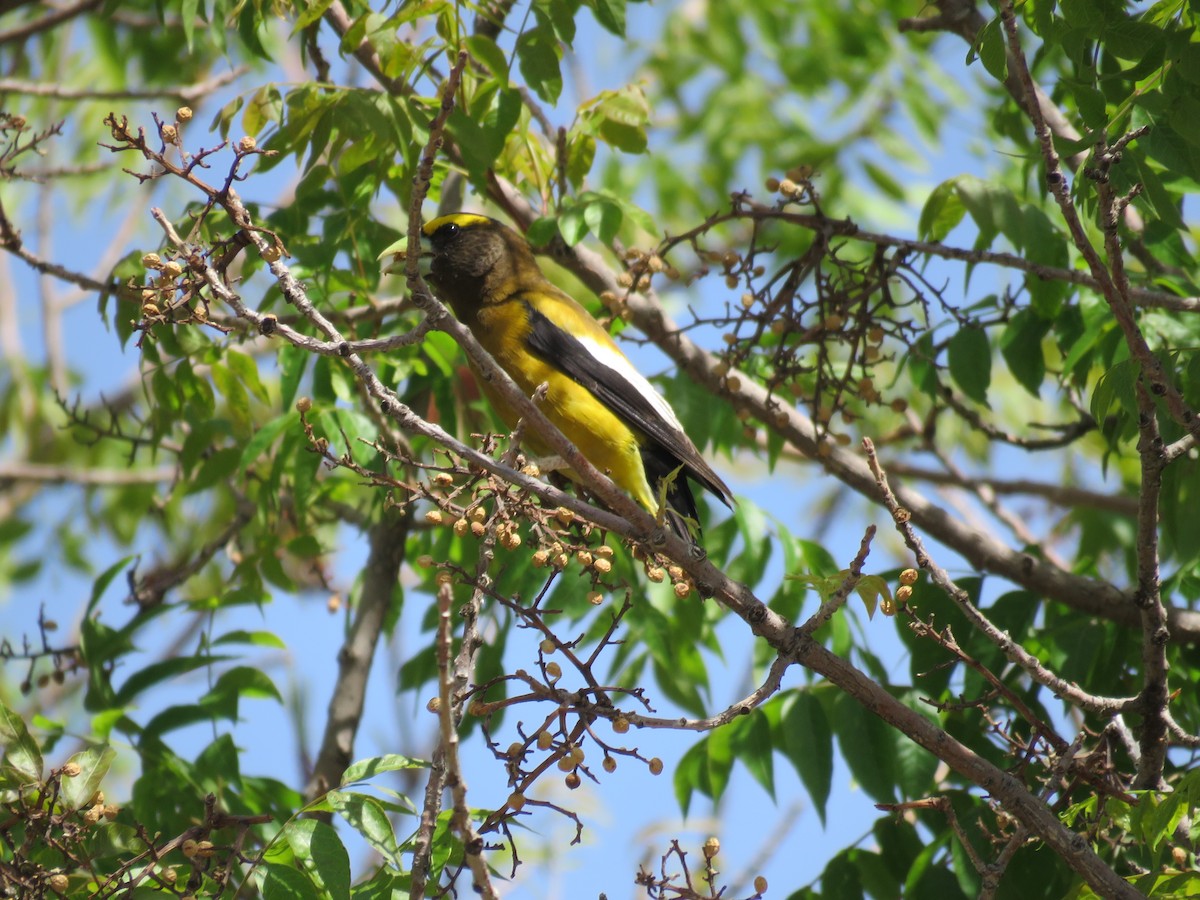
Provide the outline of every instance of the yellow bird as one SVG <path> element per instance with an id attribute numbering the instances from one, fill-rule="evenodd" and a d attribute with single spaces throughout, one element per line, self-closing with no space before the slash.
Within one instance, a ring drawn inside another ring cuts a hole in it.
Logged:
<path id="1" fill-rule="evenodd" d="M 458 213 L 433 219 L 422 228 L 422 249 L 428 256 L 427 281 L 523 392 L 530 396 L 542 383 L 549 387 L 541 409 L 586 458 L 652 514 L 659 514 L 658 496 L 666 496 L 666 519 L 681 537 L 694 541 L 686 520 L 692 520 L 699 535 L 696 503 L 688 483 L 689 476 L 731 507 L 732 494 L 685 433 L 670 405 L 632 365 L 605 330 L 584 308 L 545 277 L 524 237 L 502 223 L 481 215 Z M 510 429 L 519 417 L 482 377 L 481 388 Z M 532 435 L 528 442 L 535 453 L 547 453 L 547 448 Z"/>

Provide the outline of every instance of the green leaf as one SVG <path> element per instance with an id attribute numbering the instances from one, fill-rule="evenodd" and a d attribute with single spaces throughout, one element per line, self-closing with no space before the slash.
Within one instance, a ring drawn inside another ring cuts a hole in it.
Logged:
<path id="1" fill-rule="evenodd" d="M 319 20 L 332 5 L 335 0 L 310 0 L 301 14 L 297 17 L 294 29 L 296 31 L 306 28 Z"/>
<path id="2" fill-rule="evenodd" d="M 707 751 L 708 739 L 707 736 L 687 750 L 676 766 L 673 777 L 673 788 L 682 813 L 686 817 L 690 807 L 690 800 L 694 791 L 700 791 L 702 795 L 712 798 L 712 791 L 707 766 Z"/>
<path id="3" fill-rule="evenodd" d="M 735 758 L 733 729 L 729 727 L 720 727 L 710 733 L 706 746 L 705 768 L 713 802 L 718 804 L 728 784 Z"/>
<path id="4" fill-rule="evenodd" d="M 465 44 L 471 56 L 494 76 L 507 84 L 509 69 L 509 59 L 492 38 L 485 35 L 474 34 L 466 38 Z"/>
<path id="5" fill-rule="evenodd" d="M 1003 82 L 1007 77 L 1007 52 L 1004 31 L 999 17 L 989 21 L 979 32 L 976 43 L 968 57 L 969 64 L 972 60 L 975 50 L 984 67 L 996 81 Z"/>
<path id="6" fill-rule="evenodd" d="M 836 712 L 833 723 L 843 755 L 856 780 L 867 794 L 878 803 L 894 802 L 896 796 L 895 735 L 883 721 L 846 695 L 839 695 L 834 703 Z"/>
<path id="7" fill-rule="evenodd" d="M 588 5 L 592 8 L 598 23 L 603 27 L 618 37 L 624 38 L 626 29 L 626 0 L 588 0 Z"/>
<path id="8" fill-rule="evenodd" d="M 367 780 L 375 776 L 386 772 L 425 768 L 429 766 L 428 762 L 396 754 L 388 754 L 358 761 L 347 767 L 342 778 L 342 787 L 354 782 Z"/>
<path id="9" fill-rule="evenodd" d="M 248 388 L 250 393 L 265 404 L 270 403 L 270 397 L 267 389 L 260 379 L 258 366 L 254 359 L 248 355 L 231 348 L 226 351 L 224 359 L 233 374 L 242 381 L 244 387 Z"/>
<path id="10" fill-rule="evenodd" d="M 227 402 L 227 411 L 235 426 L 238 434 L 248 434 L 251 429 L 251 418 L 249 396 L 240 379 L 227 364 L 213 363 L 212 370 L 213 381 L 217 389 Z"/>
<path id="11" fill-rule="evenodd" d="M 771 737 L 769 721 L 760 708 L 728 726 L 733 730 L 732 745 L 734 753 L 772 798 L 774 798 L 773 743 Z"/>
<path id="12" fill-rule="evenodd" d="M 328 793 L 325 798 L 332 808 L 352 827 L 388 862 L 397 869 L 402 867 L 399 851 L 391 825 L 386 813 L 379 801 L 372 797 L 356 793 L 335 790 Z"/>
<path id="13" fill-rule="evenodd" d="M 183 29 L 188 52 L 192 52 L 193 46 L 195 23 L 198 18 L 205 19 L 205 14 L 203 0 L 182 0 L 180 10 L 180 19 Z"/>
<path id="14" fill-rule="evenodd" d="M 268 862 L 264 864 L 265 875 L 263 883 L 263 900 L 321 900 L 321 896 L 309 877 L 303 872 L 289 865 Z"/>
<path id="15" fill-rule="evenodd" d="M 256 431 L 246 444 L 240 456 L 238 464 L 238 472 L 244 474 L 251 464 L 258 460 L 275 440 L 293 424 L 298 428 L 300 424 L 297 414 L 289 411 L 269 421 Z"/>
<path id="16" fill-rule="evenodd" d="M 556 103 L 562 89 L 562 77 L 560 68 L 561 48 L 551 28 L 544 24 L 523 33 L 518 39 L 516 47 L 521 75 L 541 99 L 551 104 Z"/>
<path id="17" fill-rule="evenodd" d="M 991 378 L 991 367 L 992 361 L 991 350 L 986 333 L 982 329 L 971 327 L 963 327 L 948 341 L 948 366 L 952 378 L 968 397 L 985 406 L 987 405 L 987 393 Z"/>
<path id="18" fill-rule="evenodd" d="M 129 676 L 115 694 L 111 702 L 114 707 L 127 707 L 138 695 L 147 689 L 178 676 L 233 658 L 228 656 L 187 656 L 174 657 L 150 664 Z"/>
<path id="19" fill-rule="evenodd" d="M 1093 392 L 1090 404 L 1090 412 L 1095 420 L 1102 424 L 1109 415 L 1114 413 L 1114 404 L 1118 410 L 1133 414 L 1137 410 L 1134 389 L 1140 370 L 1135 360 L 1127 359 L 1117 364 L 1101 375 Z"/>
<path id="20" fill-rule="evenodd" d="M 585 205 L 583 212 L 583 218 L 592 234 L 596 235 L 602 242 L 608 244 L 615 238 L 621 226 L 623 219 L 622 209 L 614 202 L 604 197 L 598 197 Z"/>
<path id="21" fill-rule="evenodd" d="M 224 644 L 243 644 L 274 649 L 287 649 L 286 643 L 274 633 L 263 631 L 234 630 L 218 637 L 211 642 L 213 647 Z"/>
<path id="22" fill-rule="evenodd" d="M 109 585 L 116 576 L 125 570 L 136 557 L 131 555 L 122 558 L 113 564 L 95 579 L 87 607 L 88 616 L 95 610 L 96 606 Z"/>
<path id="23" fill-rule="evenodd" d="M 116 756 L 116 751 L 105 743 L 89 747 L 72 755 L 68 761 L 80 767 L 79 775 L 62 778 L 62 799 L 67 806 L 78 810 L 91 801 Z"/>
<path id="24" fill-rule="evenodd" d="M 826 805 L 830 794 L 833 769 L 833 736 L 825 711 L 811 689 L 801 689 L 788 694 L 780 725 L 783 752 L 796 770 L 811 798 L 823 825 L 826 820 Z"/>
<path id="25" fill-rule="evenodd" d="M 350 896 L 351 870 L 348 852 L 332 826 L 316 819 L 307 818 L 294 820 L 283 829 L 283 834 L 294 856 L 303 866 L 324 897 L 330 900 L 347 900 Z"/>
<path id="26" fill-rule="evenodd" d="M 1044 319 L 1030 309 L 1024 309 L 1017 312 L 1000 335 L 999 340 L 1000 351 L 1010 371 L 1021 386 L 1034 397 L 1038 397 L 1046 374 L 1045 359 L 1042 343 L 1051 326 L 1051 322 Z"/>
<path id="27" fill-rule="evenodd" d="M 18 788 L 26 784 L 36 784 L 41 781 L 43 770 L 43 760 L 39 745 L 29 732 L 23 719 L 5 704 L 0 701 L 0 742 L 4 747 L 3 770 L 0 774 L 0 786 L 9 789 Z"/>
<path id="28" fill-rule="evenodd" d="M 526 237 L 530 244 L 536 248 L 546 246 L 560 237 L 559 220 L 555 217 L 542 217 L 532 222 L 526 232 Z"/>
<path id="29" fill-rule="evenodd" d="M 584 239 L 588 231 L 587 223 L 584 213 L 585 207 L 577 204 L 566 208 L 557 220 L 558 229 L 567 245 L 574 246 Z"/>

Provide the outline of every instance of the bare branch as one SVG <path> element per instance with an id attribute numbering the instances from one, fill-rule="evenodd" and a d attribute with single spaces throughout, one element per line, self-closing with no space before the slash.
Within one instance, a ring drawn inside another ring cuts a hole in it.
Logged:
<path id="1" fill-rule="evenodd" d="M 41 18 L 30 21 L 16 27 L 0 33 L 0 45 L 21 42 L 34 35 L 54 28 L 62 23 L 102 5 L 103 0 L 79 0 L 74 4 L 59 8 Z"/>
<path id="2" fill-rule="evenodd" d="M 65 100 L 149 100 L 165 98 L 172 99 L 188 104 L 197 103 L 221 88 L 235 81 L 250 70 L 248 66 L 239 66 L 195 84 L 168 86 L 150 89 L 120 89 L 106 90 L 95 88 L 84 89 L 70 88 L 56 82 L 31 82 L 14 78 L 0 78 L 0 92 Z"/>
<path id="3" fill-rule="evenodd" d="M 73 465 L 56 465 L 27 462 L 0 462 L 0 482 L 33 482 L 55 484 L 74 484 L 84 486 L 117 486 L 151 484 L 173 481 L 178 476 L 178 470 L 173 467 L 161 467 L 147 470 L 135 469 L 91 469 Z"/>

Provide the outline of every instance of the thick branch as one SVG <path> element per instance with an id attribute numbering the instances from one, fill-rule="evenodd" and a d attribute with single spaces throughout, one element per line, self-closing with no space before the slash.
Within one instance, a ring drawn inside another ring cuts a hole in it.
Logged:
<path id="1" fill-rule="evenodd" d="M 362 718 L 368 677 L 387 615 L 392 603 L 404 555 L 411 515 L 410 505 L 404 513 L 395 508 L 382 512 L 380 520 L 369 530 L 370 550 L 365 566 L 361 594 L 357 603 L 351 628 L 338 655 L 338 674 L 329 706 L 322 743 L 305 793 L 308 799 L 316 799 L 340 783 L 343 773 L 353 760 L 355 738 Z"/>

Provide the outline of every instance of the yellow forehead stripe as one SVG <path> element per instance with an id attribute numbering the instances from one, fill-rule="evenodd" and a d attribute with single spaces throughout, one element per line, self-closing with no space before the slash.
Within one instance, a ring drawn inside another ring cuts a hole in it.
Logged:
<path id="1" fill-rule="evenodd" d="M 489 224 L 491 220 L 487 217 L 475 214 L 461 213 L 456 213 L 433 219 L 424 225 L 422 231 L 427 236 L 431 236 L 439 229 L 448 224 L 455 224 L 462 228 Z"/>

